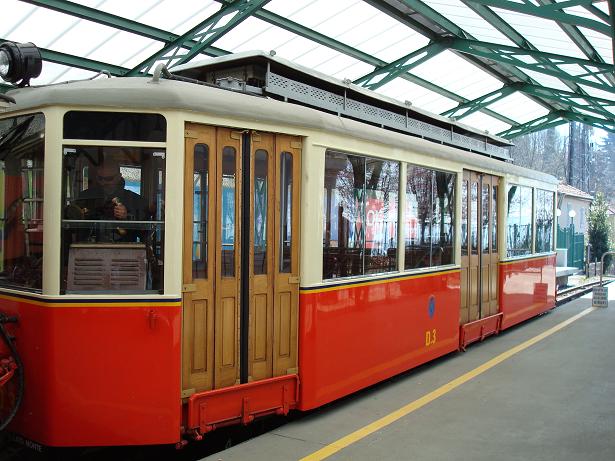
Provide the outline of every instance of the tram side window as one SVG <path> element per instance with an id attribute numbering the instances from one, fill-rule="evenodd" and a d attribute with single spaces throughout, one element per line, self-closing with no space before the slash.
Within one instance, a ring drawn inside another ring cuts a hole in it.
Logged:
<path id="1" fill-rule="evenodd" d="M 405 246 L 405 269 L 411 269 L 450 264 L 454 262 L 454 251 L 453 247 L 454 235 L 455 174 L 433 170 L 418 166 L 408 165 L 406 181 L 406 200 L 405 221 L 406 225 Z"/>
<path id="2" fill-rule="evenodd" d="M 397 211 L 399 172 L 399 162 L 390 162 L 329 151 L 326 153 L 325 166 L 323 238 L 323 278 L 328 279 L 397 270 Z"/>
<path id="3" fill-rule="evenodd" d="M 84 292 L 108 292 L 125 293 L 162 292 L 163 286 L 165 153 L 163 149 L 128 147 L 64 146 L 63 164 L 62 266 L 62 289 L 64 293 Z"/>
<path id="4" fill-rule="evenodd" d="M 32 114 L 0 120 L 0 287 L 40 291 L 42 287 L 43 231 L 44 140 L 45 120 L 43 114 Z"/>
<path id="5" fill-rule="evenodd" d="M 532 250 L 532 188 L 515 185 L 508 185 L 508 192 L 507 232 L 507 257 L 513 257 L 531 254 Z"/>
<path id="6" fill-rule="evenodd" d="M 552 251 L 552 242 L 554 217 L 553 213 L 554 203 L 554 192 L 536 189 L 536 224 L 535 249 L 536 253 L 548 252 Z"/>

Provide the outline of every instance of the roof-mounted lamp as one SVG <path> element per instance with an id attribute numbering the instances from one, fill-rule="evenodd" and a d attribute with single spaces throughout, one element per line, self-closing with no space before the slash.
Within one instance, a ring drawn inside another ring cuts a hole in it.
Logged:
<path id="1" fill-rule="evenodd" d="M 32 43 L 4 42 L 0 44 L 0 79 L 15 84 L 21 87 L 29 85 L 30 79 L 38 77 L 42 69 L 42 58 L 39 49 Z"/>

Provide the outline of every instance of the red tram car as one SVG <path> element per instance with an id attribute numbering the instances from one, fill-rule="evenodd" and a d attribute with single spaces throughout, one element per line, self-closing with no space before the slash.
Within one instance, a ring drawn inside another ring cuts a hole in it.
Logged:
<path id="1" fill-rule="evenodd" d="M 247 423 L 260 416 L 314 408 L 460 348 L 554 307 L 555 297 L 554 211 L 556 179 L 512 164 L 507 156 L 508 141 L 260 53 L 246 53 L 179 67 L 171 74 L 162 67 L 147 78 L 104 78 L 13 90 L 0 99 L 0 306 L 3 336 L 0 352 L 0 410 L 9 430 L 34 443 L 47 446 L 96 446 L 182 443 L 225 425 Z"/>

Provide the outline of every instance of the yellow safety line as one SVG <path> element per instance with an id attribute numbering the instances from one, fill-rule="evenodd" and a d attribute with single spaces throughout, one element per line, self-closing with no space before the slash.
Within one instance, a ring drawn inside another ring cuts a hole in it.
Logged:
<path id="1" fill-rule="evenodd" d="M 595 310 L 595 308 L 591 307 L 563 322 L 497 356 L 474 369 L 460 376 L 418 399 L 391 413 L 339 439 L 317 451 L 301 459 L 300 461 L 309 461 L 322 460 L 377 431 L 393 423 L 403 417 L 433 401 L 513 356 L 555 333 Z"/>

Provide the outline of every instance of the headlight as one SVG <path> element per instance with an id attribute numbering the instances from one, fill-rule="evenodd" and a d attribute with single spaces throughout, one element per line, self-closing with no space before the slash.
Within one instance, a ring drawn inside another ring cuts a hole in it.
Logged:
<path id="1" fill-rule="evenodd" d="M 42 59 L 39 49 L 32 43 L 25 43 L 5 42 L 0 44 L 0 78 L 5 81 L 22 86 L 29 85 L 30 79 L 40 76 L 42 65 Z"/>

